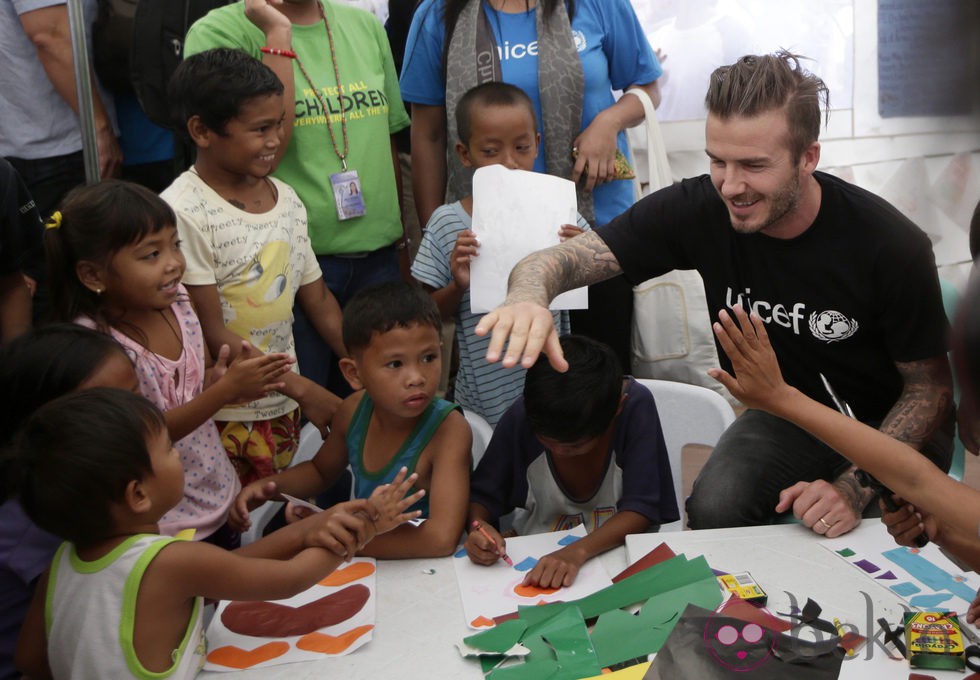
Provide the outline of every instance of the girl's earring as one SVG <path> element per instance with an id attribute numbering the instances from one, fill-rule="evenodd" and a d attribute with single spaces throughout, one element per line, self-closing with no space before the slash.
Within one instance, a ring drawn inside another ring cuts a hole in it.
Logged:
<path id="1" fill-rule="evenodd" d="M 100 287 L 98 288 L 96 288 L 94 292 L 97 294 L 95 295 L 101 295 L 103 291 L 104 290 Z"/>

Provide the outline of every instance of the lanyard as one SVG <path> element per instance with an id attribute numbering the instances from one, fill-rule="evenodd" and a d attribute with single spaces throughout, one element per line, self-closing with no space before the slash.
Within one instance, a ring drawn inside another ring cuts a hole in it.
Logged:
<path id="1" fill-rule="evenodd" d="M 343 152 L 339 149 L 330 118 L 330 114 L 325 102 L 319 90 L 314 84 L 298 56 L 295 57 L 296 63 L 320 104 L 324 114 L 333 149 L 341 163 L 342 171 L 347 171 L 346 159 L 349 153 L 349 142 L 347 130 L 347 124 L 344 105 L 344 97 L 331 28 L 322 4 L 317 0 L 317 6 L 324 23 L 330 49 L 332 65 L 338 89 L 338 99 L 340 103 L 340 118 L 343 142 Z"/>

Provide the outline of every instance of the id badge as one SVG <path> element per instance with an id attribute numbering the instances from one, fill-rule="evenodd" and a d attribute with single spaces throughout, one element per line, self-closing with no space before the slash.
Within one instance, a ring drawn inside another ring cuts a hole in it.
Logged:
<path id="1" fill-rule="evenodd" d="M 356 170 L 347 170 L 330 175 L 330 179 L 335 200 L 338 219 L 341 221 L 365 215 L 365 207 L 359 178 Z"/>

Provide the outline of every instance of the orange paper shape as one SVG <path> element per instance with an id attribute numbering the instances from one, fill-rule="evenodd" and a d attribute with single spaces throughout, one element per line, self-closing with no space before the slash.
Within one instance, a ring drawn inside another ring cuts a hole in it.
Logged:
<path id="1" fill-rule="evenodd" d="M 374 625 L 363 625 L 350 630 L 337 636 L 316 632 L 301 637 L 296 643 L 296 647 L 301 650 L 326 654 L 339 654 L 346 650 L 359 638 L 373 629 Z"/>
<path id="2" fill-rule="evenodd" d="M 368 576 L 375 572 L 375 566 L 368 562 L 356 562 L 344 568 L 334 571 L 317 583 L 322 586 L 334 587 L 341 586 Z"/>
<path id="3" fill-rule="evenodd" d="M 496 624 L 494 619 L 490 619 L 481 615 L 476 618 L 470 623 L 471 627 L 477 628 L 484 627 L 492 627 Z M 516 615 L 513 617 L 516 618 Z"/>
<path id="4" fill-rule="evenodd" d="M 262 645 L 251 650 L 245 650 L 235 646 L 226 646 L 215 649 L 208 653 L 207 658 L 209 662 L 235 669 L 246 669 L 284 655 L 289 649 L 289 644 L 283 641 L 274 641 Z"/>
<path id="5" fill-rule="evenodd" d="M 518 585 L 514 587 L 514 592 L 521 597 L 530 598 L 536 597 L 542 595 L 549 595 L 557 592 L 560 588 L 547 588 L 538 586 L 526 585 Z"/>

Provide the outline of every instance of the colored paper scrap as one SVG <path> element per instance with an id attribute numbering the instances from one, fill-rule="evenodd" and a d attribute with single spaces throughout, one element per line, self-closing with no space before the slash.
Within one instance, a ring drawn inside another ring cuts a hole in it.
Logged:
<path id="1" fill-rule="evenodd" d="M 928 609 L 934 608 L 953 597 L 952 593 L 938 593 L 934 594 L 927 594 L 917 595 L 909 599 L 909 603 L 913 606 Z"/>
<path id="2" fill-rule="evenodd" d="M 690 603 L 709 609 L 715 609 L 723 600 L 714 576 L 709 574 L 703 579 L 651 597 L 641 608 L 636 616 L 618 608 L 600 615 L 592 633 L 592 639 L 600 665 L 604 667 L 627 660 L 658 652 L 684 610 Z"/>
<path id="3" fill-rule="evenodd" d="M 487 680 L 538 680 L 543 677 L 552 680 L 571 680 L 596 675 L 601 672 L 581 611 L 574 607 L 561 610 L 554 615 L 528 628 L 521 642 L 531 650 L 524 664 L 495 669 L 487 675 Z"/>
<path id="4" fill-rule="evenodd" d="M 528 623 L 519 619 L 515 619 L 500 624 L 488 630 L 465 637 L 462 641 L 467 647 L 500 654 L 504 654 L 509 649 L 518 644 L 528 627 Z"/>
<path id="5" fill-rule="evenodd" d="M 534 622 L 550 617 L 558 610 L 568 607 L 579 607 L 587 621 L 605 612 L 643 602 L 656 595 L 714 576 L 704 557 L 700 556 L 690 561 L 683 554 L 669 560 L 642 571 L 584 598 L 567 602 L 556 603 L 540 606 L 521 606 L 518 611 L 521 618 Z"/>
<path id="6" fill-rule="evenodd" d="M 849 548 L 845 548 L 835 552 L 845 558 L 854 556 L 856 553 Z"/>
<path id="7" fill-rule="evenodd" d="M 650 666 L 651 661 L 637 664 L 618 670 L 608 673 L 605 672 L 601 675 L 585 679 L 583 680 L 642 680 Z"/>
<path id="8" fill-rule="evenodd" d="M 532 557 L 528 557 L 520 562 L 514 565 L 514 569 L 521 571 L 530 571 L 536 565 L 538 560 Z"/>
<path id="9" fill-rule="evenodd" d="M 924 584 L 937 591 L 948 591 L 969 603 L 973 601 L 976 593 L 971 587 L 917 553 L 903 547 L 887 551 L 882 554 Z"/>
<path id="10" fill-rule="evenodd" d="M 676 556 L 673 550 L 663 542 L 655 548 L 621 572 L 612 578 L 613 583 L 617 583 L 625 578 L 657 564 L 659 564 L 671 558 Z"/>
<path id="11" fill-rule="evenodd" d="M 866 572 L 872 574 L 880 570 L 880 567 L 865 559 L 861 559 L 852 563 L 857 566 Z"/>
<path id="12" fill-rule="evenodd" d="M 903 597 L 906 597 L 922 591 L 916 584 L 910 582 L 905 582 L 890 587 L 895 593 Z"/>
<path id="13" fill-rule="evenodd" d="M 776 617 L 767 610 L 737 597 L 730 597 L 718 610 L 719 614 L 757 624 L 767 629 L 780 633 L 785 632 L 794 627 L 793 623 Z"/>
<path id="14" fill-rule="evenodd" d="M 574 535 L 570 535 L 565 537 L 558 541 L 559 545 L 566 546 L 578 541 L 581 537 Z"/>
<path id="15" fill-rule="evenodd" d="M 876 576 L 875 579 L 888 580 L 896 580 L 897 577 L 892 571 L 888 570 L 883 573 Z"/>

